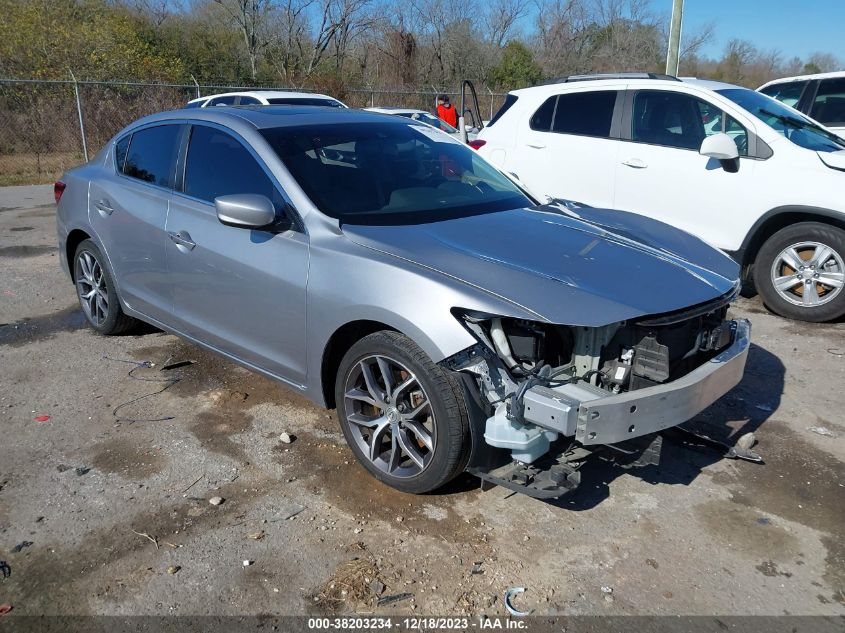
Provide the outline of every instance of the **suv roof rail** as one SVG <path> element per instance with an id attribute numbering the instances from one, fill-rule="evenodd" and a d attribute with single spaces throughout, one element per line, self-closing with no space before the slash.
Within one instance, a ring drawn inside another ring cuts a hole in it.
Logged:
<path id="1" fill-rule="evenodd" d="M 540 85 L 547 85 L 583 81 L 610 79 L 647 79 L 677 81 L 682 81 L 674 76 L 664 74 L 645 72 L 625 72 L 621 73 L 602 73 L 592 74 L 572 75 L 549 80 L 541 83 Z"/>

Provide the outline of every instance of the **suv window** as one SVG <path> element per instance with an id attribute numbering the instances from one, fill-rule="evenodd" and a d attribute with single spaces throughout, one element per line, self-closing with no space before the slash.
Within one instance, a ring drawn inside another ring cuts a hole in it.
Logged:
<path id="1" fill-rule="evenodd" d="M 809 116 L 826 125 L 845 125 L 845 77 L 833 79 L 826 79 L 821 81 Z"/>
<path id="2" fill-rule="evenodd" d="M 164 187 L 172 187 L 178 142 L 181 126 L 176 124 L 151 127 L 141 130 L 132 134 L 122 171 L 126 175 L 153 184 Z"/>
<path id="3" fill-rule="evenodd" d="M 236 139 L 229 134 L 208 126 L 195 125 L 192 129 L 186 162 L 184 192 L 189 195 L 211 203 L 219 196 L 235 194 L 261 194 L 278 203 L 279 199 L 272 181 L 249 151 Z"/>
<path id="4" fill-rule="evenodd" d="M 761 90 L 761 92 L 790 106 L 795 107 L 800 100 L 808 81 L 797 81 L 795 82 L 788 82 L 771 85 Z"/>
<path id="5" fill-rule="evenodd" d="M 686 94 L 667 91 L 650 91 L 644 90 L 637 93 L 634 99 L 632 127 L 632 140 L 647 143 L 683 149 L 698 150 L 706 135 L 704 119 L 711 112 L 712 106 Z"/>
<path id="6" fill-rule="evenodd" d="M 262 103 L 257 99 L 253 97 L 247 96 L 240 96 L 238 103 L 240 105 L 254 105 Z"/>
<path id="7" fill-rule="evenodd" d="M 552 132 L 606 138 L 610 137 L 613 116 L 617 95 L 617 90 L 603 90 L 565 94 L 559 95 L 553 121 Z"/>
<path id="8" fill-rule="evenodd" d="M 735 141 L 740 156 L 748 156 L 748 134 L 746 128 L 732 117 L 724 112 L 717 106 L 713 104 L 702 100 L 694 99 L 697 104 L 701 117 L 704 128 L 704 132 L 707 137 L 719 133 L 726 133 Z"/>
<path id="9" fill-rule="evenodd" d="M 553 96 L 545 101 L 529 120 L 529 124 L 532 130 L 549 132 L 551 131 L 552 119 L 557 100 L 557 96 Z"/>
<path id="10" fill-rule="evenodd" d="M 208 104 L 208 106 L 212 106 L 233 105 L 237 96 L 229 96 L 218 97 L 211 100 Z"/>

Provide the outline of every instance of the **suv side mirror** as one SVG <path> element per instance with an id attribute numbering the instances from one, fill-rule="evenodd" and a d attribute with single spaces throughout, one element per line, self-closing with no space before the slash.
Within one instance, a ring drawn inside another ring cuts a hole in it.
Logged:
<path id="1" fill-rule="evenodd" d="M 701 145 L 700 152 L 701 155 L 708 156 L 720 160 L 732 160 L 739 157 L 738 148 L 735 141 L 728 135 L 724 133 L 718 133 L 705 138 Z"/>
<path id="2" fill-rule="evenodd" d="M 265 196 L 256 194 L 236 194 L 217 197 L 214 202 L 218 220 L 225 225 L 241 228 L 256 229 L 265 229 L 276 222 L 276 211 L 270 199 Z"/>
<path id="3" fill-rule="evenodd" d="M 733 138 L 724 133 L 718 133 L 713 135 L 706 137 L 702 143 L 699 153 L 704 156 L 719 160 L 723 169 L 734 174 L 739 169 L 739 153 L 737 145 Z"/>

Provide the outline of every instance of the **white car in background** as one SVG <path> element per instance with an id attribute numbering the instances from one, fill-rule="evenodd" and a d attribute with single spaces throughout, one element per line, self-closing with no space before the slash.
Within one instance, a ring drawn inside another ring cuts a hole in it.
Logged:
<path id="1" fill-rule="evenodd" d="M 838 71 L 778 79 L 761 86 L 758 91 L 776 99 L 792 107 L 822 124 L 845 139 L 845 71 Z"/>
<path id="2" fill-rule="evenodd" d="M 340 101 L 327 95 L 303 92 L 285 91 L 267 91 L 255 91 L 233 92 L 206 96 L 194 99 L 188 102 L 185 108 L 200 108 L 217 106 L 240 105 L 286 105 L 319 106 L 345 108 L 349 107 Z"/>
<path id="3" fill-rule="evenodd" d="M 424 123 L 440 130 L 462 141 L 459 130 L 447 123 L 428 111 L 416 109 L 396 107 L 369 107 L 364 110 L 385 114 L 400 116 Z M 476 139 L 477 135 L 475 131 L 468 130 L 468 141 L 472 141 Z"/>
<path id="4" fill-rule="evenodd" d="M 742 266 L 747 290 L 756 288 L 771 311 L 795 319 L 821 322 L 845 316 L 845 141 L 797 111 L 761 93 L 724 83 L 637 73 L 608 76 L 579 76 L 509 93 L 500 111 L 478 135 L 478 151 L 493 164 L 517 177 L 531 192 L 592 206 L 630 211 L 679 227 L 730 253 Z"/>

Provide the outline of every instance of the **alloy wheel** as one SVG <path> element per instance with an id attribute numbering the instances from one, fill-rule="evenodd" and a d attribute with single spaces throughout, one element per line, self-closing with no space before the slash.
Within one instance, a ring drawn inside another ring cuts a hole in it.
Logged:
<path id="1" fill-rule="evenodd" d="M 819 242 L 805 241 L 787 247 L 776 257 L 770 272 L 774 289 L 782 298 L 792 304 L 807 307 L 817 307 L 832 301 L 842 290 L 845 280 L 845 265 L 841 256 L 832 248 Z"/>
<path id="2" fill-rule="evenodd" d="M 81 251 L 77 257 L 75 269 L 75 278 L 78 295 L 85 314 L 92 323 L 98 326 L 103 325 L 108 318 L 109 310 L 109 296 L 102 266 L 94 254 L 88 251 Z"/>
<path id="3" fill-rule="evenodd" d="M 347 374 L 344 392 L 346 418 L 345 422 L 358 447 L 365 457 L 384 473 L 399 478 L 413 477 L 420 474 L 430 463 L 436 443 L 436 430 L 434 414 L 430 400 L 417 376 L 400 362 L 384 355 L 370 355 L 357 362 Z"/>

